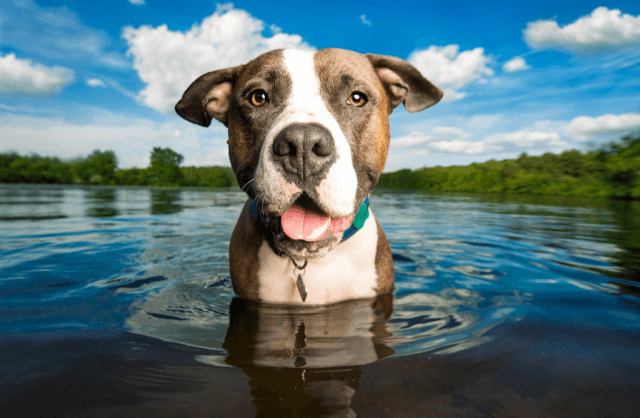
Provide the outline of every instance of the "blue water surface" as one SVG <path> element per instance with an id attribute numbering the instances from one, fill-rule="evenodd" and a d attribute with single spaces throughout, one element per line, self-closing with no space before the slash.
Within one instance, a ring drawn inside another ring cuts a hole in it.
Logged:
<path id="1" fill-rule="evenodd" d="M 289 308 L 248 303 L 234 297 L 229 278 L 228 249 L 230 236 L 246 197 L 239 191 L 0 185 L 0 416 L 482 416 L 640 416 L 636 398 L 640 387 L 640 204 L 633 202 L 562 198 L 518 198 L 378 192 L 371 195 L 371 206 L 389 238 L 395 262 L 396 284 L 393 297 L 351 302 L 320 308 Z"/>

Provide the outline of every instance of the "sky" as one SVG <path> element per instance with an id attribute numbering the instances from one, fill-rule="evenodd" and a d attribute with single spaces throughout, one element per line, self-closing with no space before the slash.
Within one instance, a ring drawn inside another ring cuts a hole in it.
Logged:
<path id="1" fill-rule="evenodd" d="M 113 0 L 109 2 L 2 0 L 0 4 L 0 152 L 12 151 L 68 159 L 89 154 L 95 149 L 115 151 L 120 168 L 147 167 L 152 147 L 169 147 L 184 156 L 183 165 L 229 165 L 226 128 L 215 122 L 209 128 L 193 125 L 177 116 L 172 109 L 188 85 L 202 73 L 244 63 L 266 51 L 279 48 L 322 49 L 332 47 L 399 57 L 415 65 L 427 78 L 445 92 L 442 102 L 420 113 L 408 113 L 401 105 L 391 114 L 391 144 L 386 170 L 467 164 L 549 152 L 558 153 L 569 149 L 590 150 L 631 133 L 640 132 L 640 1 L 597 1 L 479 2 L 463 1 L 441 2 L 373 1 L 361 2 L 327 1 L 319 2 L 241 1 L 222 3 L 206 1 Z"/>

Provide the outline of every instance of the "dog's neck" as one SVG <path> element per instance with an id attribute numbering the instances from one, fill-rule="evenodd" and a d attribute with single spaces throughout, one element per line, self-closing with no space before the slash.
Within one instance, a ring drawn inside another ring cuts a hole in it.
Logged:
<path id="1" fill-rule="evenodd" d="M 368 195 L 361 205 L 358 212 L 355 217 L 353 222 L 349 228 L 343 234 L 341 241 L 342 242 L 346 241 L 363 227 L 365 222 L 369 216 L 369 198 Z"/>
<path id="2" fill-rule="evenodd" d="M 340 244 L 344 242 L 360 230 L 364 225 L 369 216 L 369 198 L 368 195 L 361 205 L 350 227 L 344 231 Z M 260 218 L 256 201 L 251 198 L 251 211 L 254 221 L 259 224 L 262 222 Z M 282 256 L 282 252 L 276 248 L 270 240 L 267 240 L 271 248 L 277 255 Z"/>

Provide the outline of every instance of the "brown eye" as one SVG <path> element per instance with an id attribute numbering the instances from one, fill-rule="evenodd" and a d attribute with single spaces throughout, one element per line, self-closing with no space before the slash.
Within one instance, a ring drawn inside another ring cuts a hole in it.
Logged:
<path id="1" fill-rule="evenodd" d="M 363 93 L 359 92 L 356 91 L 351 94 L 348 101 L 349 104 L 356 107 L 361 107 L 365 105 L 367 101 L 367 97 Z"/>
<path id="2" fill-rule="evenodd" d="M 265 91 L 261 89 L 253 91 L 250 96 L 251 100 L 251 101 L 254 106 L 260 106 L 264 105 L 267 101 L 267 95 Z"/>

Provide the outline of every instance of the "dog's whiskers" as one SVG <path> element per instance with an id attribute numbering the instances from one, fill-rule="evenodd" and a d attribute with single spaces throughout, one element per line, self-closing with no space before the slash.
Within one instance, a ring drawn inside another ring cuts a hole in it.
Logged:
<path id="1" fill-rule="evenodd" d="M 254 178 L 250 180 L 242 187 L 242 191 L 248 192 L 246 191 L 249 189 L 245 190 L 245 188 L 247 188 L 252 184 L 250 183 L 255 182 L 256 178 L 254 176 Z"/>

